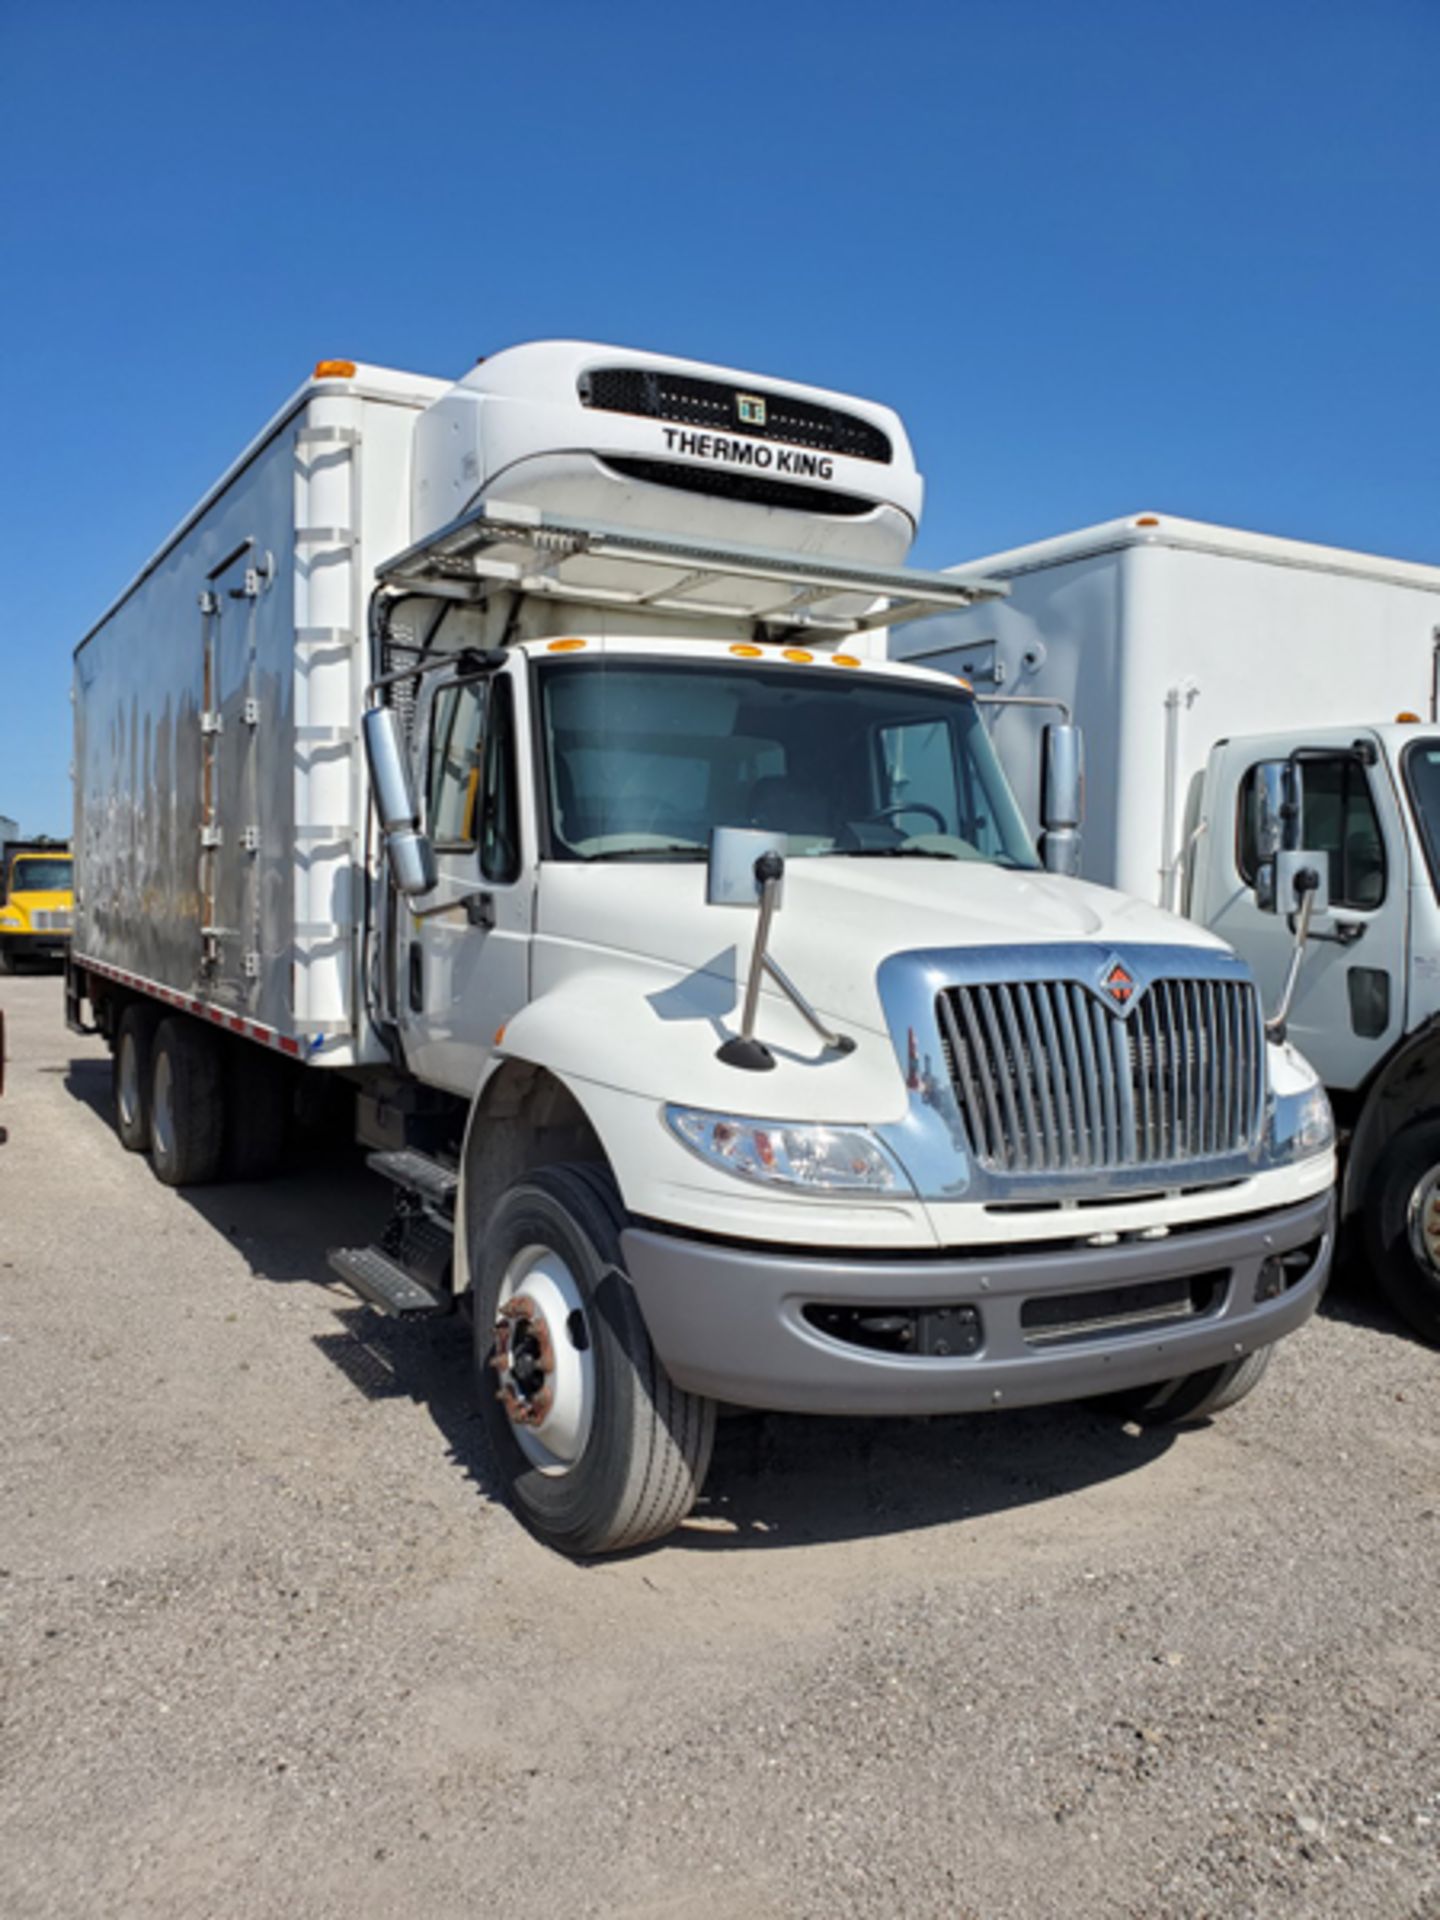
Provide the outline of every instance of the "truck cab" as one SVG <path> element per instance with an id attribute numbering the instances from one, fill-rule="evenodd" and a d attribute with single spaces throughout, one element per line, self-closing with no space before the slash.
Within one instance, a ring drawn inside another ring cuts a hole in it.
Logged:
<path id="1" fill-rule="evenodd" d="M 73 921 L 72 863 L 68 847 L 56 840 L 10 841 L 0 848 L 0 973 L 12 973 L 20 961 L 35 960 L 63 962 L 69 943 Z"/>
<path id="2" fill-rule="evenodd" d="M 1411 720 L 1376 726 L 1319 727 L 1251 735 L 1217 742 L 1191 797 L 1190 852 L 1183 881 L 1185 909 L 1247 957 L 1268 1007 L 1277 1005 L 1295 946 L 1295 921 L 1269 898 L 1257 836 L 1264 767 L 1278 763 L 1298 772 L 1296 843 L 1322 863 L 1328 904 L 1312 918 L 1286 1024 L 1290 1039 L 1316 1067 L 1329 1092 L 1346 1147 L 1341 1216 L 1361 1231 L 1376 1276 L 1399 1311 L 1425 1336 L 1440 1341 L 1440 727 Z"/>

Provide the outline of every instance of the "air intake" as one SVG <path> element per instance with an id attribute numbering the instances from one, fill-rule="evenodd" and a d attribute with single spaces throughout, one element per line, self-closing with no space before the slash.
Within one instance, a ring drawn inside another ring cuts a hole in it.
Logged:
<path id="1" fill-rule="evenodd" d="M 819 515 L 857 517 L 876 511 L 876 502 L 852 495 L 723 469 L 696 467 L 658 459 L 610 457 L 603 464 L 622 477 L 716 498 Z"/>
<path id="2" fill-rule="evenodd" d="M 662 370 L 604 368 L 584 371 L 576 382 L 581 405 L 597 410 L 674 422 L 695 429 L 728 433 L 886 464 L 894 455 L 890 438 L 873 423 L 845 411 L 770 390 L 744 388 L 719 381 Z"/>

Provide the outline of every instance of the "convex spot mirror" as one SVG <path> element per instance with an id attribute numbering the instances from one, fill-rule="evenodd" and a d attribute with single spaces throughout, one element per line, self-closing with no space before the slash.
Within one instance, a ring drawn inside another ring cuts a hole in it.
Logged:
<path id="1" fill-rule="evenodd" d="M 763 887 L 755 867 L 763 855 L 772 854 L 784 858 L 788 844 L 787 834 L 753 829 L 721 827 L 712 830 L 707 867 L 707 904 L 722 906 L 756 906 Z M 774 891 L 773 905 L 776 909 L 782 904 L 783 882 Z"/>
<path id="2" fill-rule="evenodd" d="M 376 811 L 385 837 L 386 853 L 395 887 L 404 897 L 414 897 L 432 891 L 436 884 L 436 869 L 432 846 L 419 827 L 419 810 L 409 773 L 397 714 L 391 709 L 374 708 L 363 714 L 362 728 Z"/>

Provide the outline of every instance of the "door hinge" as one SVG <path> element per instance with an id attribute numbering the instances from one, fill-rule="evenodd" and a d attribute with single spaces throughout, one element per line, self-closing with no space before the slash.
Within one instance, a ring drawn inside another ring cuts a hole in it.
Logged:
<path id="1" fill-rule="evenodd" d="M 257 853 L 260 849 L 261 840 L 259 827 L 251 825 L 243 829 L 240 836 L 240 843 L 243 850 L 252 854 Z"/>
<path id="2" fill-rule="evenodd" d="M 251 727 L 258 726 L 260 718 L 260 702 L 258 698 L 250 697 L 245 700 L 243 710 L 243 719 L 245 724 Z"/>
<path id="3" fill-rule="evenodd" d="M 201 712 L 200 719 L 200 729 L 202 736 L 220 735 L 223 731 L 223 716 L 218 710 L 210 710 Z"/>
<path id="4" fill-rule="evenodd" d="M 201 844 L 203 848 L 217 848 L 221 846 L 223 841 L 223 831 L 221 827 L 216 825 L 202 825 L 200 832 Z"/>
<path id="5" fill-rule="evenodd" d="M 205 589 L 198 594 L 198 605 L 203 615 L 216 615 L 220 609 L 219 597 L 213 590 Z"/>
<path id="6" fill-rule="evenodd" d="M 248 951 L 243 957 L 242 967 L 244 978 L 253 979 L 260 977 L 261 967 L 261 957 L 258 951 Z"/>

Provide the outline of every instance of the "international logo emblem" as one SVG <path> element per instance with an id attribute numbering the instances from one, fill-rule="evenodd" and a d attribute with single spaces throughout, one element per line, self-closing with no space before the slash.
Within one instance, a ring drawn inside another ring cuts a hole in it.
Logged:
<path id="1" fill-rule="evenodd" d="M 738 416 L 741 423 L 754 426 L 765 426 L 767 419 L 766 401 L 761 397 L 742 393 L 736 395 L 736 404 Z"/>
<path id="2" fill-rule="evenodd" d="M 1118 958 L 1111 961 L 1102 974 L 1100 982 L 1101 988 L 1114 1004 L 1123 1011 L 1129 1007 L 1136 993 L 1136 983 L 1134 977 Z"/>

